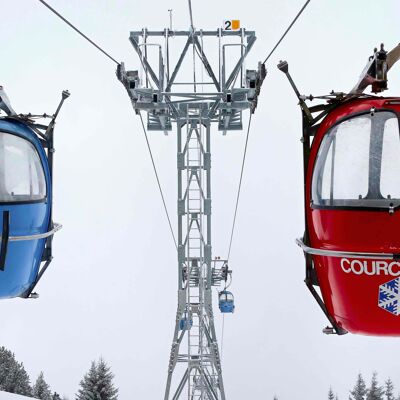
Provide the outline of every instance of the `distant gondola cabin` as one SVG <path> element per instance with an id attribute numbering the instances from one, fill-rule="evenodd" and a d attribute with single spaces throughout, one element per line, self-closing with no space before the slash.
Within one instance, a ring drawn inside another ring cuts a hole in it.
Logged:
<path id="1" fill-rule="evenodd" d="M 223 313 L 233 313 L 235 309 L 234 298 L 233 294 L 228 291 L 224 290 L 219 293 L 219 308 L 222 314 Z"/>

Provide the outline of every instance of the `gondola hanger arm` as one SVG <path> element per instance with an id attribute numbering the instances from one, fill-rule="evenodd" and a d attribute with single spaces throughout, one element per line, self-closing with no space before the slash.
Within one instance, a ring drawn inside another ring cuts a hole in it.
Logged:
<path id="1" fill-rule="evenodd" d="M 400 44 L 397 45 L 397 46 L 390 51 L 387 55 L 387 61 L 386 59 L 387 65 L 387 70 L 389 71 L 396 62 L 399 61 L 400 57 Z"/>
<path id="2" fill-rule="evenodd" d="M 295 93 L 299 101 L 299 104 L 310 124 L 314 123 L 313 122 L 313 117 L 311 112 L 309 108 L 305 102 L 305 97 L 301 95 L 291 76 L 289 72 L 288 63 L 287 61 L 280 61 L 277 67 L 281 71 L 285 74 Z"/>
<path id="3" fill-rule="evenodd" d="M 7 115 L 8 116 L 12 116 L 16 115 L 16 113 L 13 109 L 11 105 L 11 103 L 3 87 L 3 86 L 0 85 L 0 110 L 4 111 Z"/>
<path id="4" fill-rule="evenodd" d="M 375 47 L 373 55 L 369 57 L 368 61 L 357 83 L 350 92 L 349 95 L 353 95 L 362 94 L 367 87 L 371 85 L 373 93 L 379 93 L 388 89 L 387 84 L 387 73 L 400 58 L 400 44 L 387 53 L 384 48 L 384 44 L 382 43 L 379 50 Z"/>

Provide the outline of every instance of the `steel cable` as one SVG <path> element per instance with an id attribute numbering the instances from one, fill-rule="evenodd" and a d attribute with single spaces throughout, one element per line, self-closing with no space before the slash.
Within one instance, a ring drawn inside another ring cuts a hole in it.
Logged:
<path id="1" fill-rule="evenodd" d="M 141 114 L 139 114 L 143 131 L 147 145 L 151 160 L 157 183 L 163 204 L 163 205 L 168 222 L 171 233 L 175 246 L 176 249 L 178 250 L 177 242 L 175 236 L 172 226 L 171 220 L 169 215 L 164 196 L 156 166 L 150 144 L 148 138 L 147 132 L 144 123 L 143 118 Z"/>
<path id="2" fill-rule="evenodd" d="M 297 14 L 296 16 L 284 33 L 281 37 L 277 43 L 268 55 L 264 61 L 263 64 L 265 64 L 271 56 L 282 41 L 295 23 L 300 16 L 303 12 L 310 2 L 312 0 L 307 0 L 306 2 Z"/>
<path id="3" fill-rule="evenodd" d="M 247 151 L 248 142 L 250 130 L 252 114 L 250 114 L 249 123 L 247 132 L 244 152 L 243 157 L 239 183 L 237 195 L 233 221 L 229 245 L 227 260 L 229 260 L 231 252 L 232 245 L 237 215 L 238 208 L 243 177 L 243 173 Z M 289 26 L 263 62 L 265 64 L 280 44 L 290 30 L 311 1 L 312 0 L 307 0 L 306 2 L 297 14 Z"/>
<path id="4" fill-rule="evenodd" d="M 252 117 L 252 113 L 250 113 L 249 121 L 248 126 L 246 138 L 244 151 L 243 156 L 240 176 L 236 200 L 234 215 L 231 232 L 228 252 L 227 261 L 229 261 L 232 245 L 237 215 L 240 196 L 243 177 L 244 168 L 245 164 L 248 145 L 249 136 L 250 132 Z"/>
<path id="5" fill-rule="evenodd" d="M 38 0 L 57 16 L 73 29 L 90 43 L 110 59 L 118 65 L 120 65 L 120 63 L 93 41 L 70 22 L 46 2 L 43 0 Z"/>
<path id="6" fill-rule="evenodd" d="M 192 7 L 191 0 L 188 0 L 189 11 L 190 19 L 191 27 L 193 31 L 194 29 L 193 16 Z"/>
<path id="7" fill-rule="evenodd" d="M 176 249 L 178 249 L 176 240 L 171 221 L 166 204 L 159 177 L 152 152 L 144 122 L 141 114 L 139 114 L 146 142 L 150 156 L 154 172 L 156 177 L 157 183 L 160 193 L 168 223 L 174 243 Z M 57 16 L 73 29 L 84 38 L 110 59 L 118 65 L 120 65 L 120 63 L 83 33 L 64 17 L 47 3 L 43 0 L 38 0 Z"/>

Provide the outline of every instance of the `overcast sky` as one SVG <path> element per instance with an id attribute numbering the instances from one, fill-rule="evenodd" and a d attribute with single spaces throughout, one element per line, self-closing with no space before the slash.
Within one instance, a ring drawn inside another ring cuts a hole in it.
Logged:
<path id="1" fill-rule="evenodd" d="M 2 47 L 0 84 L 4 85 L 16 111 L 38 113 L 54 111 L 63 89 L 69 89 L 71 94 L 58 120 L 56 133 L 54 218 L 65 226 L 54 241 L 54 261 L 38 288 L 40 299 L 1 301 L 0 344 L 14 351 L 34 379 L 42 369 L 53 389 L 72 398 L 91 361 L 102 355 L 114 371 L 121 400 L 162 398 L 175 319 L 177 262 L 139 121 L 121 84 L 116 79 L 113 64 L 52 14 L 37 0 L 3 1 L 1 7 L 2 21 L 0 25 Z M 279 59 L 287 59 L 293 77 L 302 93 L 325 94 L 333 89 L 347 91 L 353 86 L 373 49 L 383 41 L 389 50 L 400 41 L 398 0 L 312 0 L 308 8 L 266 66 L 269 71 L 253 122 L 236 231 L 230 265 L 234 270 L 232 290 L 236 297 L 236 313 L 226 317 L 223 356 L 223 370 L 228 400 L 271 399 L 275 393 L 282 400 L 324 398 L 330 385 L 344 400 L 360 371 L 369 379 L 375 369 L 382 379 L 391 376 L 400 391 L 399 340 L 348 335 L 341 337 L 323 335 L 320 330 L 328 323 L 304 285 L 304 258 L 294 241 L 303 231 L 301 120 L 296 98 L 283 74 L 275 68 Z M 139 63 L 128 41 L 129 31 L 144 27 L 159 29 L 168 25 L 168 8 L 174 9 L 174 27 L 186 29 L 189 23 L 186 1 L 88 0 L 51 0 L 51 4 L 119 60 L 136 70 Z M 224 19 L 239 18 L 245 28 L 256 31 L 258 39 L 247 62 L 248 69 L 265 57 L 304 2 L 300 0 L 219 0 L 192 0 L 196 28 L 217 29 Z M 223 136 L 215 130 L 213 134 L 213 254 L 226 256 L 245 135 L 239 132 Z M 176 226 L 176 136 L 154 132 L 150 138 L 170 212 Z M 400 90 L 399 66 L 390 71 L 388 94 L 398 95 Z M 221 333 L 221 318 L 216 309 L 217 329 Z"/>

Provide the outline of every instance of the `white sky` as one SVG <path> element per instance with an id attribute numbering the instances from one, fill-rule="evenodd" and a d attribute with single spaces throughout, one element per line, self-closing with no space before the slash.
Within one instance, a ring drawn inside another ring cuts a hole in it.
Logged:
<path id="1" fill-rule="evenodd" d="M 41 369 L 54 390 L 72 397 L 92 360 L 102 355 L 113 368 L 121 400 L 162 398 L 166 375 L 176 309 L 176 258 L 138 119 L 133 112 L 125 90 L 115 77 L 113 64 L 35 0 L 3 1 L 1 5 L 2 22 L 0 26 L 2 49 L 0 83 L 4 85 L 17 112 L 53 112 L 63 89 L 69 89 L 72 94 L 61 113 L 56 129 L 55 190 L 55 220 L 65 225 L 54 241 L 54 262 L 38 288 L 40 299 L 3 301 L 0 343 L 14 351 L 34 380 Z M 236 232 L 230 265 L 234 270 L 233 290 L 237 301 L 235 314 L 226 316 L 223 365 L 227 399 L 234 400 L 256 398 L 271 399 L 275 393 L 283 400 L 324 398 L 330 385 L 344 400 L 359 371 L 369 377 L 376 369 L 382 379 L 391 375 L 400 391 L 398 353 L 400 346 L 399 340 L 356 336 L 326 337 L 320 331 L 328 323 L 304 285 L 304 259 L 293 240 L 303 232 L 301 121 L 296 99 L 284 75 L 275 68 L 279 59 L 287 59 L 294 79 L 302 93 L 325 94 L 333 89 L 347 91 L 354 85 L 372 49 L 383 41 L 389 50 L 399 42 L 398 20 L 400 5 L 396 0 L 369 1 L 361 0 L 312 0 L 309 7 L 267 65 L 269 71 L 253 123 Z M 174 8 L 174 27 L 186 29 L 189 23 L 186 1 L 86 0 L 52 0 L 51 4 L 119 60 L 124 60 L 130 68 L 137 69 L 139 64 L 128 40 L 129 31 L 144 27 L 159 29 L 168 25 L 168 8 Z M 224 18 L 240 18 L 244 27 L 256 30 L 258 39 L 247 64 L 250 68 L 264 58 L 304 2 L 300 0 L 230 1 L 193 0 L 195 24 L 198 28 L 217 29 Z M 245 134 L 236 133 L 223 137 L 216 130 L 213 135 L 213 254 L 226 255 Z M 174 134 L 151 133 L 150 137 L 170 211 L 176 222 L 176 147 Z M 390 72 L 388 94 L 399 94 L 399 66 Z M 216 311 L 218 332 L 221 327 L 221 317 Z"/>

